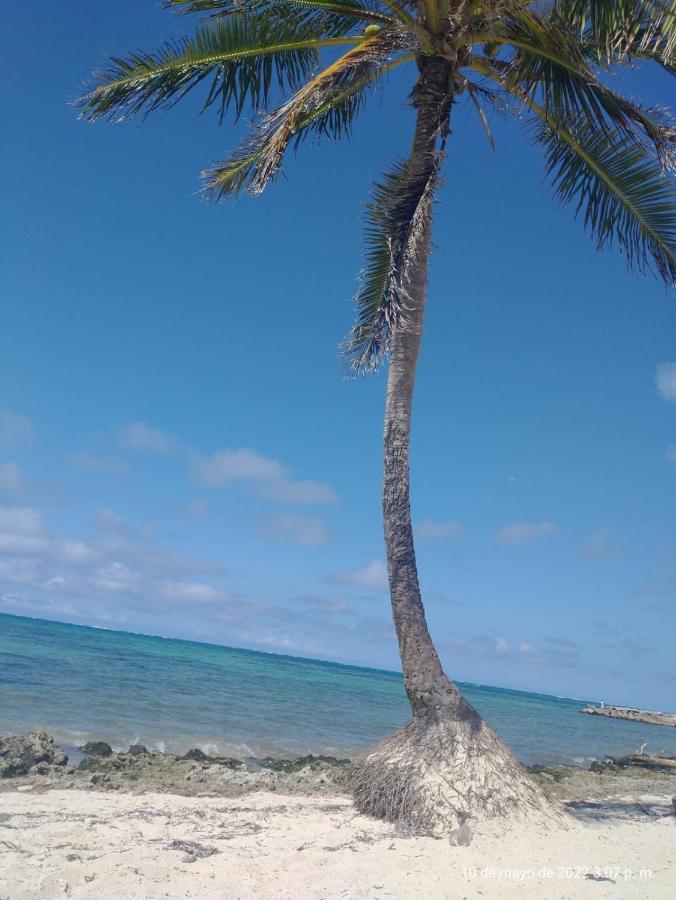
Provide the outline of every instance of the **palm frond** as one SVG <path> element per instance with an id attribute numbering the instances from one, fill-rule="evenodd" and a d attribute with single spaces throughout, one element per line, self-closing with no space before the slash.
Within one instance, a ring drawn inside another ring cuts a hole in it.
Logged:
<path id="1" fill-rule="evenodd" d="M 339 14 L 353 20 L 365 20 L 387 24 L 392 23 L 392 17 L 385 14 L 374 4 L 361 3 L 356 0 L 164 0 L 164 6 L 184 14 L 197 13 L 205 13 L 216 16 L 276 10 L 280 14 L 284 15 L 284 7 L 304 7 L 309 16 L 327 13 L 334 15 Z"/>
<path id="2" fill-rule="evenodd" d="M 599 57 L 611 62 L 626 56 L 639 56 L 645 54 L 650 58 L 661 61 L 669 68 L 673 67 L 673 56 L 676 43 L 676 6 L 672 0 L 554 0 L 554 13 L 591 45 Z"/>
<path id="3" fill-rule="evenodd" d="M 324 134 L 335 139 L 348 133 L 352 122 L 362 107 L 366 89 L 389 69 L 411 58 L 410 54 L 400 55 L 411 49 L 412 39 L 410 34 L 393 27 L 364 40 L 317 75 L 276 111 L 265 117 L 253 131 L 251 137 L 226 160 L 203 174 L 206 194 L 219 202 L 246 188 L 253 195 L 259 195 L 279 173 L 285 152 L 292 143 L 297 144 L 309 134 Z"/>
<path id="4" fill-rule="evenodd" d="M 259 168 L 271 150 L 270 145 L 274 137 L 274 130 L 266 130 L 264 123 L 249 136 L 245 142 L 224 162 L 204 172 L 203 177 L 205 194 L 211 199 L 221 202 L 245 189 L 254 195 L 260 194 L 270 178 L 262 183 Z M 310 134 L 325 135 L 334 140 L 349 136 L 352 124 L 364 105 L 366 90 L 388 67 L 371 72 L 368 77 L 356 81 L 328 95 L 324 101 L 298 118 L 294 126 L 293 139 L 294 147 Z"/>
<path id="5" fill-rule="evenodd" d="M 365 228 L 365 261 L 355 302 L 358 318 L 342 348 L 354 373 L 374 371 L 388 354 L 392 332 L 405 321 L 408 303 L 408 287 L 410 270 L 416 259 L 416 249 L 421 231 L 428 217 L 436 188 L 442 155 L 431 156 L 423 168 L 413 169 L 408 162 L 399 161 L 384 176 L 382 181 L 374 185 L 371 201 L 367 204 Z"/>
<path id="6" fill-rule="evenodd" d="M 114 118 L 169 107 L 207 79 L 211 79 L 203 109 L 216 105 L 222 118 L 232 105 L 238 116 L 247 102 L 255 109 L 266 104 L 274 82 L 281 91 L 297 90 L 318 66 L 318 48 L 338 43 L 355 43 L 357 39 L 334 37 L 322 39 L 311 24 L 296 16 L 263 16 L 233 16 L 205 21 L 192 37 L 166 43 L 154 53 L 140 51 L 123 58 L 113 58 L 111 67 L 97 77 L 100 84 L 77 101 L 84 118 L 91 121 L 104 117 Z"/>
<path id="7" fill-rule="evenodd" d="M 625 256 L 630 267 L 642 271 L 652 268 L 670 285 L 676 280 L 676 193 L 672 182 L 662 174 L 655 162 L 638 146 L 595 130 L 587 120 L 582 120 L 570 127 L 559 127 L 548 117 L 543 109 L 532 105 L 541 120 L 535 139 L 545 150 L 547 171 L 555 192 L 564 204 L 574 206 L 576 215 L 583 214 L 585 227 L 593 234 L 600 249 L 612 244 L 617 245 Z"/>
<path id="8" fill-rule="evenodd" d="M 535 100 L 543 106 L 546 112 L 565 125 L 585 118 L 597 129 L 606 131 L 615 130 L 635 141 L 652 144 L 663 168 L 671 169 L 674 159 L 674 135 L 670 120 L 665 111 L 658 108 L 646 109 L 617 94 L 600 81 L 590 64 L 586 45 L 568 26 L 555 16 L 541 18 L 529 10 L 518 10 L 507 15 L 490 33 L 490 39 L 514 48 L 514 55 L 509 61 L 495 60 L 490 64 L 500 71 L 505 86 Z"/>
<path id="9" fill-rule="evenodd" d="M 478 86 L 468 81 L 467 86 L 467 92 L 470 100 L 478 115 L 490 147 L 495 152 L 495 144 L 489 121 L 482 104 L 479 99 L 483 90 Z"/>

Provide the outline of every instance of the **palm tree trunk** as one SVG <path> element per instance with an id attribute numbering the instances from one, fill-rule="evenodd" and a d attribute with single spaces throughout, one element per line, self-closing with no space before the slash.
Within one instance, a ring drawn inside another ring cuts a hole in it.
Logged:
<path id="1" fill-rule="evenodd" d="M 468 822 L 510 815 L 517 818 L 524 814 L 550 824 L 555 809 L 508 749 L 444 673 L 428 629 L 418 580 L 409 499 L 409 452 L 412 397 L 423 328 L 431 238 L 431 203 L 424 205 L 404 285 L 405 313 L 392 335 L 385 411 L 383 501 L 384 530 L 393 616 L 398 638 L 406 691 L 414 714 L 411 721 L 393 736 L 385 739 L 354 762 L 352 783 L 355 806 L 367 814 L 404 823 L 424 833 L 441 834 L 461 830 L 463 840 L 468 839 Z M 444 60 L 433 59 L 422 69 L 416 94 L 417 122 L 408 170 L 424 180 L 433 176 L 439 161 L 437 143 L 447 121 L 450 67 Z"/>
<path id="2" fill-rule="evenodd" d="M 405 319 L 392 335 L 384 424 L 384 472 L 382 498 L 384 530 L 393 616 L 397 633 L 406 689 L 414 715 L 434 708 L 460 718 L 477 714 L 445 675 L 428 630 L 418 579 L 412 528 L 409 492 L 409 452 L 412 397 L 422 334 L 426 299 L 432 223 L 431 207 L 428 203 L 425 210 L 404 289 L 407 299 Z M 416 91 L 417 117 L 413 146 L 408 161 L 408 169 L 425 181 L 430 177 L 437 162 L 437 143 L 440 131 L 447 122 L 450 109 L 447 102 L 450 67 L 441 60 L 433 60 L 422 72 Z"/>

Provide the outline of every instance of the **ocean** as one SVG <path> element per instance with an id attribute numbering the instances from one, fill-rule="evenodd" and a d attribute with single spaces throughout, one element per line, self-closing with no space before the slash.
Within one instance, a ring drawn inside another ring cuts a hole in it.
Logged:
<path id="1" fill-rule="evenodd" d="M 182 753 L 195 746 L 208 753 L 245 757 L 275 756 L 293 757 L 310 753 L 350 757 L 399 727 L 408 719 L 408 705 L 399 673 L 321 661 L 0 614 L 0 734 L 19 734 L 41 726 L 68 750 L 92 739 L 104 740 L 120 751 L 137 742 L 151 749 Z M 584 701 L 473 684 L 459 684 L 466 696 L 524 763 L 588 765 L 592 759 L 629 753 L 647 741 L 647 751 L 676 755 L 676 730 L 581 715 Z"/>

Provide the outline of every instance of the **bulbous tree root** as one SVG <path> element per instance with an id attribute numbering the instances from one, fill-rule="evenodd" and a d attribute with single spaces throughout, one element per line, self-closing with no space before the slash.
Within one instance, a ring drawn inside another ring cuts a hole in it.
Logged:
<path id="1" fill-rule="evenodd" d="M 483 822 L 496 819 L 534 823 L 546 827 L 564 826 L 566 817 L 562 807 L 546 797 L 511 752 L 477 714 L 460 720 L 431 713 L 418 714 L 403 728 L 358 757 L 353 764 L 351 781 L 355 806 L 362 813 L 405 825 L 415 833 L 435 835 L 461 834 L 468 840 L 474 827 Z"/>

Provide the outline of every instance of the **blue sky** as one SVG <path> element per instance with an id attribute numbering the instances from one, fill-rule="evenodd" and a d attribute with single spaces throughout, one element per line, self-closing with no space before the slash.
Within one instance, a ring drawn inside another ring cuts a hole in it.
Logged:
<path id="1" fill-rule="evenodd" d="M 412 116 L 405 99 L 412 72 L 398 73 L 358 123 L 349 145 L 305 146 L 266 195 L 220 208 L 196 197 L 199 171 L 237 142 L 242 126 L 220 128 L 193 103 L 142 123 L 86 126 L 68 106 L 105 53 L 150 46 L 186 27 L 149 2 L 70 2 L 67 7 L 38 0 L 26 17 L 18 7 L 3 8 L 2 260 L 2 332 L 0 336 L 0 611 L 394 668 L 398 663 L 385 586 L 379 503 L 384 373 L 354 382 L 344 380 L 336 348 L 352 323 L 351 301 L 360 264 L 360 215 L 372 180 L 409 145 Z M 458 679 L 636 704 L 674 707 L 676 612 L 676 305 L 658 281 L 629 274 L 620 255 L 598 252 L 568 210 L 560 210 L 545 187 L 541 160 L 515 124 L 494 121 L 497 153 L 492 154 L 471 111 L 459 106 L 437 213 L 429 306 L 415 405 L 412 486 L 421 578 L 431 627 L 448 672 Z M 670 84 L 657 72 L 645 71 L 624 82 L 651 101 L 667 101 Z"/>

